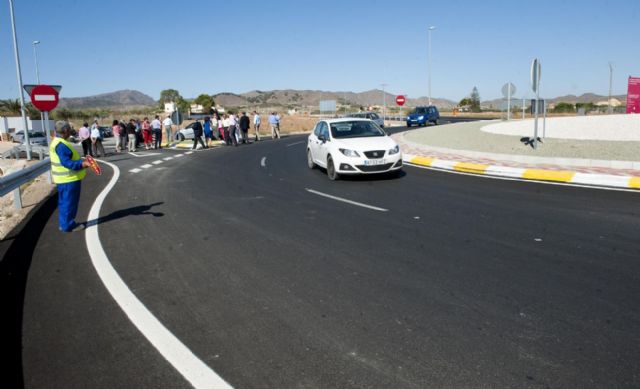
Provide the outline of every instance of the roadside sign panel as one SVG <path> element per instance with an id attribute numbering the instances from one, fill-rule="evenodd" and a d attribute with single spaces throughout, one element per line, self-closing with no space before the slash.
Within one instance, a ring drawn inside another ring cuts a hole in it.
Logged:
<path id="1" fill-rule="evenodd" d="M 640 114 L 640 77 L 629 77 L 628 82 L 627 104 L 627 108 L 626 113 L 635 113 Z"/>
<path id="2" fill-rule="evenodd" d="M 42 112 L 47 112 L 51 111 L 57 107 L 59 100 L 59 95 L 57 90 L 51 86 L 47 85 L 37 85 L 30 90 L 30 96 L 32 104 L 39 110 Z"/>
<path id="3" fill-rule="evenodd" d="M 516 92 L 516 87 L 514 84 L 509 82 L 504 84 L 501 90 L 502 93 L 505 98 L 509 98 L 513 96 Z"/>
<path id="4" fill-rule="evenodd" d="M 531 83 L 533 92 L 537 92 L 538 90 L 539 85 L 541 76 L 541 64 L 540 62 L 537 58 L 533 60 L 531 67 Z"/>
<path id="5" fill-rule="evenodd" d="M 396 104 L 399 106 L 403 106 L 405 104 L 406 100 L 406 98 L 402 95 L 400 95 L 396 97 Z"/>

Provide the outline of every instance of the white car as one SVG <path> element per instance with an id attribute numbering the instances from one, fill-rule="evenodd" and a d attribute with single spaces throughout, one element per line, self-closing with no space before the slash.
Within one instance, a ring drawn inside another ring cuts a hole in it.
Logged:
<path id="1" fill-rule="evenodd" d="M 317 123 L 313 132 L 308 136 L 307 155 L 308 168 L 313 169 L 316 165 L 325 168 L 330 179 L 335 181 L 341 175 L 374 174 L 392 172 L 399 172 L 402 168 L 402 154 L 397 143 L 392 139 L 373 121 L 366 119 L 343 118 L 339 119 L 322 120 Z"/>
<path id="2" fill-rule="evenodd" d="M 193 139 L 194 137 L 193 126 L 195 122 L 188 125 L 184 128 L 182 128 L 178 130 L 175 136 L 175 140 L 182 141 L 186 139 Z"/>

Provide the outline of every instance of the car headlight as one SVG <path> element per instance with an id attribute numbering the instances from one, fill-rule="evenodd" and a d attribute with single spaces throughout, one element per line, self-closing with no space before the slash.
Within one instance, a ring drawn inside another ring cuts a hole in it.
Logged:
<path id="1" fill-rule="evenodd" d="M 398 153 L 400 149 L 399 150 L 399 145 L 397 145 L 392 149 L 388 150 L 388 155 L 393 155 Z"/>
<path id="2" fill-rule="evenodd" d="M 418 120 L 423 120 L 424 118 L 424 116 L 420 116 L 419 115 Z"/>
<path id="3" fill-rule="evenodd" d="M 408 115 L 407 120 L 410 120 L 412 118 L 409 116 Z"/>
<path id="4" fill-rule="evenodd" d="M 348 157 L 360 157 L 360 155 L 356 152 L 358 151 L 353 150 L 340 148 L 339 151 L 343 154 Z"/>

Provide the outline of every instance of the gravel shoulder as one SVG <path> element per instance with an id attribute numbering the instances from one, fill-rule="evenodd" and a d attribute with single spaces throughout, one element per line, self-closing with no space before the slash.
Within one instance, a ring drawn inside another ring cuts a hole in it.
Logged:
<path id="1" fill-rule="evenodd" d="M 640 141 L 612 141 L 594 140 L 556 139 L 548 138 L 538 145 L 537 150 L 524 143 L 521 136 L 495 134 L 481 131 L 482 127 L 492 123 L 500 123 L 497 121 L 485 121 L 458 123 L 420 128 L 405 133 L 405 139 L 410 142 L 436 147 L 457 150 L 469 150 L 489 153 L 519 155 L 535 157 L 574 158 L 619 161 L 640 161 Z"/>

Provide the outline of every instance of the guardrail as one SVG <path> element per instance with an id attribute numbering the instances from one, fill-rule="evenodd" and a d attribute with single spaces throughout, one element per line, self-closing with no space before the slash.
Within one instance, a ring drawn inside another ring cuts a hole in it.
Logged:
<path id="1" fill-rule="evenodd" d="M 20 187 L 25 184 L 33 180 L 37 177 L 49 171 L 50 169 L 50 159 L 47 158 L 26 168 L 3 177 L 0 177 L 0 197 L 1 197 L 13 191 L 14 195 L 14 208 L 18 209 L 22 208 L 21 190 Z"/>

